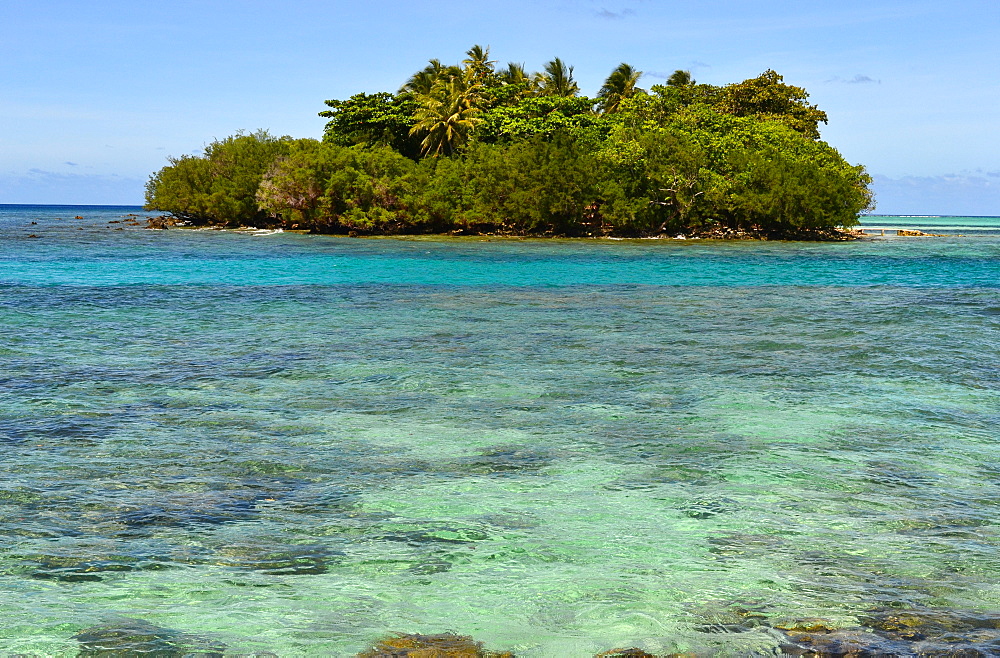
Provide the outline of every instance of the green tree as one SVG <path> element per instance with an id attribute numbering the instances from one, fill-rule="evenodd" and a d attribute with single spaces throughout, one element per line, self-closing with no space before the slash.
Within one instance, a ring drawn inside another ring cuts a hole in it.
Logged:
<path id="1" fill-rule="evenodd" d="M 499 105 L 482 113 L 476 129 L 476 139 L 485 142 L 512 141 L 542 135 L 550 136 L 558 132 L 569 132 L 580 138 L 581 132 L 593 129 L 599 132 L 606 128 L 607 121 L 592 112 L 593 100 L 587 97 L 575 96 L 530 96 L 521 98 L 512 104 Z"/>
<path id="2" fill-rule="evenodd" d="M 729 167 L 733 174 L 724 206 L 731 225 L 754 228 L 782 237 L 788 237 L 796 233 L 854 226 L 857 222 L 857 214 L 871 207 L 870 179 L 862 167 L 829 167 L 813 159 L 797 157 L 778 148 L 767 147 L 759 150 L 734 151 L 729 154 Z"/>
<path id="3" fill-rule="evenodd" d="M 248 225 L 253 226 L 268 225 L 268 216 L 257 208 L 255 197 L 258 187 L 264 175 L 278 158 L 287 154 L 292 140 L 287 137 L 276 137 L 262 130 L 248 134 L 241 133 L 209 143 L 202 158 L 182 157 L 174 160 L 149 180 L 146 191 L 147 209 L 166 210 L 197 223 L 212 223 L 233 226 Z"/>
<path id="4" fill-rule="evenodd" d="M 429 93 L 417 97 L 418 107 L 414 115 L 416 122 L 410 130 L 410 135 L 422 135 L 421 148 L 424 155 L 449 155 L 466 143 L 472 130 L 479 121 L 478 94 L 481 88 L 475 84 L 470 84 L 460 77 L 438 78 Z"/>
<path id="5" fill-rule="evenodd" d="M 632 127 L 621 125 L 614 128 L 598 154 L 605 172 L 604 206 L 601 213 L 620 232 L 641 235 L 680 231 L 684 232 L 702 227 L 711 217 L 712 210 L 720 197 L 720 178 L 711 168 L 711 160 L 706 148 L 696 139 L 676 127 Z"/>
<path id="6" fill-rule="evenodd" d="M 718 216 L 729 226 L 755 229 L 777 234 L 803 230 L 823 230 L 854 225 L 858 214 L 872 208 L 871 180 L 864 168 L 850 165 L 838 152 L 825 142 L 808 137 L 781 122 L 755 117 L 736 117 L 702 105 L 685 109 L 676 115 L 670 125 L 699 143 L 704 149 L 710 161 L 709 166 L 724 182 L 725 192 L 715 204 Z M 809 185 L 815 186 L 816 193 L 810 197 Z"/>
<path id="7" fill-rule="evenodd" d="M 420 192 L 426 184 L 416 163 L 385 146 L 351 148 L 304 139 L 295 145 L 288 156 L 275 164 L 262 181 L 257 194 L 257 202 L 265 213 L 300 227 L 323 232 L 344 232 L 351 230 L 385 233 L 423 230 L 433 218 L 421 205 Z"/>
<path id="8" fill-rule="evenodd" d="M 564 132 L 546 138 L 540 136 L 507 144 L 476 144 L 462 157 L 463 205 L 455 213 L 456 223 L 474 230 L 494 230 L 516 233 L 570 235 L 586 234 L 591 231 L 588 214 L 596 205 L 598 194 L 597 165 L 590 151 Z"/>
<path id="9" fill-rule="evenodd" d="M 410 157 L 416 157 L 419 152 L 419 143 L 410 137 L 409 131 L 415 121 L 414 114 L 418 106 L 417 102 L 407 95 L 396 96 L 387 92 L 370 94 L 359 93 L 346 100 L 328 100 L 324 102 L 332 109 L 320 112 L 319 116 L 329 118 L 324 131 L 324 141 L 343 146 L 359 144 L 385 144 Z"/>
<path id="10" fill-rule="evenodd" d="M 691 72 L 688 70 L 682 70 L 678 69 L 673 72 L 666 81 L 666 86 L 679 87 L 686 87 L 694 85 L 696 82 L 693 78 Z"/>
<path id="11" fill-rule="evenodd" d="M 490 82 L 494 72 L 495 61 L 489 59 L 490 55 L 489 47 L 484 48 L 477 44 L 468 50 L 465 59 L 461 62 L 464 66 L 464 73 L 467 79 L 471 82 L 482 84 Z"/>
<path id="12" fill-rule="evenodd" d="M 509 62 L 506 68 L 500 71 L 499 76 L 500 82 L 505 85 L 530 85 L 531 77 L 527 74 L 523 63 Z"/>
<path id="13" fill-rule="evenodd" d="M 459 67 L 443 65 L 438 59 L 431 59 L 427 66 L 412 75 L 400 89 L 400 95 L 413 95 L 428 94 L 439 79 L 443 77 L 449 78 L 462 75 L 462 71 Z"/>
<path id="14" fill-rule="evenodd" d="M 150 210 L 157 210 L 170 213 L 181 219 L 197 224 L 205 224 L 212 220 L 210 204 L 212 181 L 211 165 L 207 158 L 190 155 L 185 155 L 178 157 L 168 157 L 169 164 L 152 175 L 146 184 L 145 193 L 145 209 Z"/>
<path id="15" fill-rule="evenodd" d="M 565 64 L 560 58 L 556 57 L 544 65 L 543 72 L 535 74 L 534 81 L 540 95 L 549 96 L 574 96 L 579 93 L 579 88 L 573 77 L 574 68 Z"/>
<path id="16" fill-rule="evenodd" d="M 622 101 L 638 93 L 645 93 L 645 91 L 637 86 L 639 78 L 644 74 L 625 62 L 617 66 L 608 77 L 599 91 L 597 97 L 602 112 L 609 113 L 617 111 Z"/>
<path id="17" fill-rule="evenodd" d="M 757 77 L 723 87 L 715 103 L 716 108 L 723 112 L 742 117 L 755 117 L 759 119 L 779 122 L 812 139 L 820 139 L 818 126 L 820 122 L 827 123 L 828 118 L 826 113 L 807 103 L 808 95 L 804 88 L 784 84 L 782 76 L 772 70 L 768 70 Z"/>

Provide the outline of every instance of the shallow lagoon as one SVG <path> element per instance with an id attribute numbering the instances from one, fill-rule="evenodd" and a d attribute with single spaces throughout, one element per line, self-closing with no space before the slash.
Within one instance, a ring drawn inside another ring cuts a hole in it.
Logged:
<path id="1" fill-rule="evenodd" d="M 640 646 L 651 652 L 773 651 L 777 639 L 763 630 L 718 631 L 749 609 L 773 622 L 811 616 L 849 627 L 870 608 L 1000 609 L 1000 461 L 996 457 L 1000 416 L 1000 238 L 986 220 L 976 237 L 876 240 L 836 244 L 446 239 L 356 239 L 303 235 L 180 230 L 150 231 L 114 223 L 133 208 L 0 207 L 0 442 L 5 472 L 0 488 L 1 647 L 12 652 L 75 653 L 82 630 L 130 618 L 200 637 L 234 651 L 350 655 L 387 632 L 460 632 L 524 656 L 585 656 L 616 646 Z"/>

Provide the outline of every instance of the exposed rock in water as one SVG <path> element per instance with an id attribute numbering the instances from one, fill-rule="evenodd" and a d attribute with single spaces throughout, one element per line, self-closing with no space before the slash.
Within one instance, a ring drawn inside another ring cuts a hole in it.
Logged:
<path id="1" fill-rule="evenodd" d="M 915 230 L 897 229 L 897 236 L 927 237 L 946 237 L 942 234 L 935 234 L 927 233 L 919 230 Z"/>
<path id="2" fill-rule="evenodd" d="M 783 656 L 849 656 L 854 657 L 915 655 L 911 650 L 909 644 L 904 642 L 895 642 L 874 634 L 855 629 L 842 629 L 826 633 L 822 632 L 788 631 L 784 632 L 785 640 L 780 646 Z"/>
<path id="3" fill-rule="evenodd" d="M 595 658 L 658 658 L 654 654 L 650 654 L 641 649 L 632 647 L 634 648 L 618 648 L 596 654 Z"/>
<path id="4" fill-rule="evenodd" d="M 738 228 L 715 225 L 700 229 L 692 230 L 685 236 L 677 236 L 689 239 L 749 240 L 786 240 L 809 241 L 845 241 L 854 240 L 863 237 L 862 233 L 856 231 L 836 228 L 822 229 L 805 229 L 766 232 L 757 227 Z"/>
<path id="5" fill-rule="evenodd" d="M 482 642 L 475 642 L 471 636 L 462 636 L 450 633 L 428 635 L 414 634 L 401 634 L 385 638 L 379 641 L 370 649 L 359 654 L 356 658 L 399 658 L 403 657 L 418 658 L 513 658 L 515 654 L 508 652 L 496 652 L 485 649 Z"/>
<path id="6" fill-rule="evenodd" d="M 117 656 L 151 655 L 159 658 L 223 658 L 227 645 L 210 639 L 160 627 L 142 620 L 132 619 L 123 619 L 118 622 L 86 629 L 73 637 L 82 645 L 77 658 L 111 658 Z"/>
<path id="7" fill-rule="evenodd" d="M 150 229 L 165 230 L 172 226 L 183 225 L 187 223 L 184 221 L 169 215 L 160 215 L 162 216 L 152 217 L 147 219 L 145 228 Z"/>
<path id="8" fill-rule="evenodd" d="M 806 623 L 775 626 L 775 631 L 785 638 L 781 648 L 786 655 L 815 656 L 874 656 L 897 655 L 942 656 L 1000 656 L 1000 613 L 942 610 L 907 610 L 873 611 L 859 618 L 864 628 L 834 629 L 818 620 L 810 620 Z"/>

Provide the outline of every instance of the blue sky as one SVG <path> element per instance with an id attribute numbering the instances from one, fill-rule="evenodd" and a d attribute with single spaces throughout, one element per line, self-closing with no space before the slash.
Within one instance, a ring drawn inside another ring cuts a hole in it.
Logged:
<path id="1" fill-rule="evenodd" d="M 583 92 L 593 96 L 612 68 L 623 60 L 646 72 L 642 85 L 649 87 L 676 69 L 690 69 L 697 81 L 720 84 L 744 80 L 771 68 L 810 92 L 812 101 L 831 116 L 822 136 L 853 163 L 864 164 L 876 178 L 877 213 L 1000 215 L 1000 29 L 1000 2 L 989 0 L 760 1 L 546 0 L 472 3 L 383 0 L 348 2 L 337 0 L 235 1 L 3 0 L 0 17 L 0 203 L 141 203 L 144 181 L 171 156 L 200 151 L 210 141 L 243 130 L 265 129 L 298 137 L 320 137 L 325 99 L 396 88 L 431 57 L 457 63 L 472 44 L 489 45 L 495 60 L 523 62 L 532 71 L 556 55 L 573 66 Z"/>

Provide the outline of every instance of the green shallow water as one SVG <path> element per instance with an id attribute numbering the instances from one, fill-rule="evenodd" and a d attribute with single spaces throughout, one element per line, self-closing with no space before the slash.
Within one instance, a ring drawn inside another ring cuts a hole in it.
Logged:
<path id="1" fill-rule="evenodd" d="M 0 209 L 0 444 L 4 469 L 0 489 L 0 647 L 11 652 L 74 655 L 80 631 L 129 618 L 209 639 L 233 652 L 351 655 L 385 633 L 457 631 L 525 656 L 585 656 L 617 646 L 703 653 L 773 652 L 778 642 L 767 632 L 713 633 L 742 608 L 775 620 L 817 616 L 847 627 L 871 607 L 1000 610 L 1000 462 L 997 452 L 1000 411 L 1000 237 L 885 240 L 833 244 L 604 241 L 361 240 L 318 236 L 177 230 L 158 232 L 106 223 L 133 209 L 6 207 Z"/>

